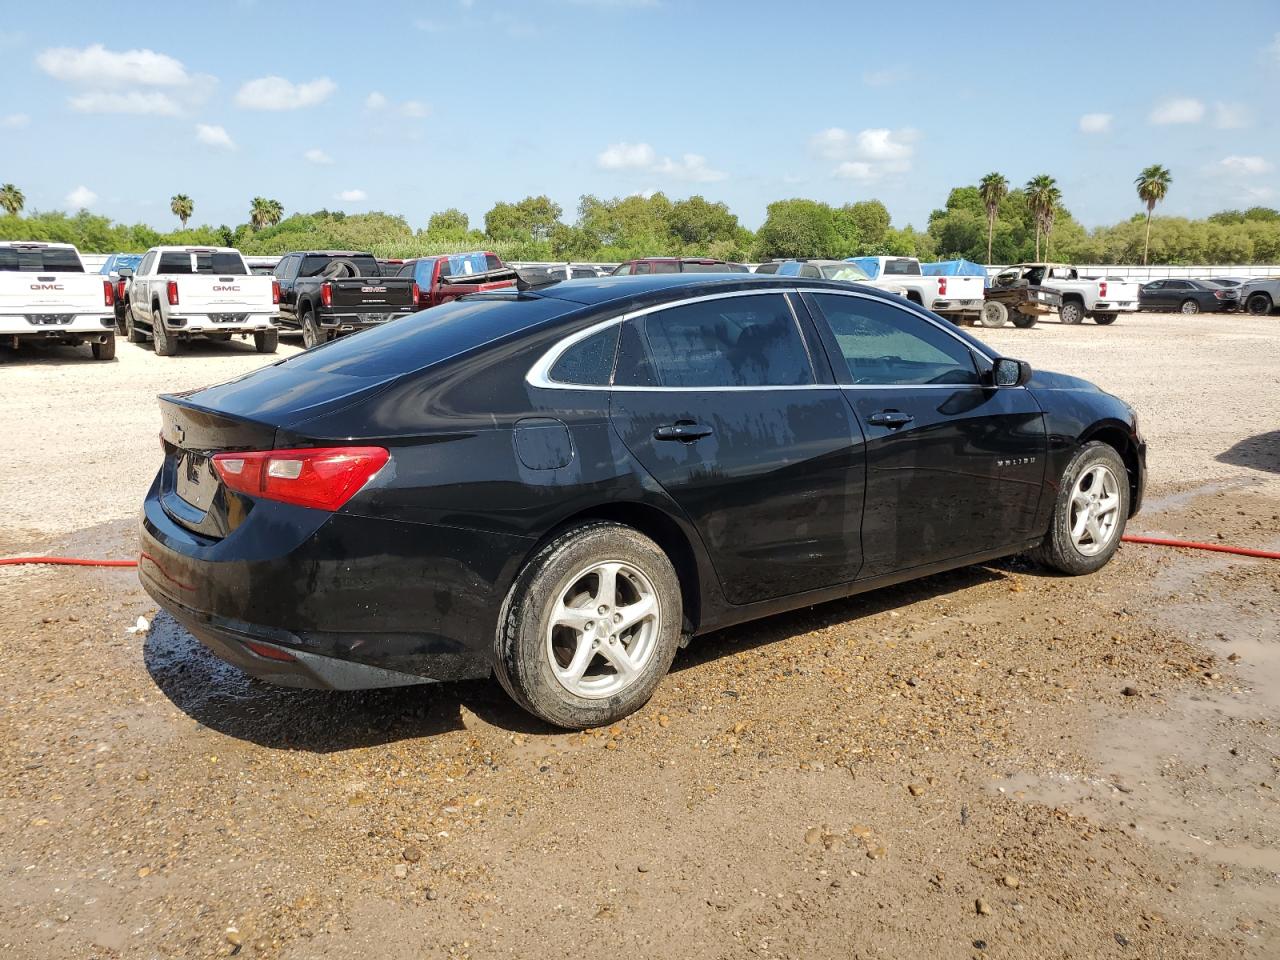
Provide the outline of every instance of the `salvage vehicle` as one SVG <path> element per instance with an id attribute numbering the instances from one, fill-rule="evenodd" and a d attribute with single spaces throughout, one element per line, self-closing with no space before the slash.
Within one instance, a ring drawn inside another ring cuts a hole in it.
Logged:
<path id="1" fill-rule="evenodd" d="M 1077 268 L 1069 265 L 1046 263 L 1026 263 L 1011 266 L 1000 272 L 993 283 L 1008 275 L 1025 281 L 1032 287 L 1038 286 L 1055 290 L 1061 294 L 1062 304 L 1059 313 L 1062 323 L 1079 324 L 1088 316 L 1100 325 L 1113 324 L 1120 313 L 1137 312 L 1139 304 L 1139 286 L 1138 282 L 1117 278 L 1081 278 Z"/>
<path id="2" fill-rule="evenodd" d="M 228 247 L 158 246 L 146 251 L 135 272 L 123 267 L 120 272 L 126 279 L 125 327 L 129 342 L 144 343 L 149 337 L 158 356 L 174 356 L 182 345 L 197 337 L 226 341 L 235 335 L 252 336 L 258 353 L 275 353 L 279 336 L 274 321 L 280 293 L 272 277 L 252 276 L 240 252 Z"/>
<path id="3" fill-rule="evenodd" d="M 76 346 L 89 343 L 94 359 L 109 360 L 115 357 L 115 286 L 110 278 L 87 273 L 77 247 L 62 243 L 2 241 L 0 245 L 0 342 L 16 348 L 23 342 L 55 343 Z"/>
<path id="4" fill-rule="evenodd" d="M 901 285 L 907 289 L 906 297 L 928 310 L 944 317 L 959 325 L 980 319 L 984 304 L 984 278 L 973 276 L 924 276 L 919 259 L 912 257 L 867 256 L 848 258 L 847 262 L 856 263 L 873 280 L 887 280 Z"/>
<path id="5" fill-rule="evenodd" d="M 709 258 L 643 258 L 623 262 L 612 270 L 611 275 L 618 276 L 681 273 L 746 273 L 750 271 L 747 265 Z"/>
<path id="6" fill-rule="evenodd" d="M 1030 277 L 1016 270 L 1007 270 L 996 276 L 985 292 L 985 299 L 981 322 L 984 326 L 994 328 L 1002 326 L 1010 319 L 1016 327 L 1027 328 L 1034 326 L 1040 317 L 1053 314 L 1062 308 L 1062 296 L 1057 290 L 1032 283 Z"/>
<path id="7" fill-rule="evenodd" d="M 1239 303 L 1239 290 L 1212 281 L 1169 278 L 1146 283 L 1140 287 L 1139 302 L 1141 309 L 1150 311 L 1175 312 L 1190 315 L 1206 312 L 1224 312 L 1236 309 Z"/>
<path id="8" fill-rule="evenodd" d="M 114 314 L 117 334 L 122 335 L 126 334 L 124 314 L 125 293 L 128 280 L 120 274 L 121 269 L 135 270 L 142 259 L 142 254 L 116 254 L 108 255 L 98 273 L 110 278 L 115 288 Z"/>
<path id="9" fill-rule="evenodd" d="M 374 327 L 418 310 L 418 292 L 412 278 L 386 276 L 372 253 L 348 251 L 306 251 L 286 253 L 277 265 L 275 277 L 279 287 L 279 324 L 284 329 L 301 330 L 305 347 L 312 348 L 345 334 Z"/>
<path id="10" fill-rule="evenodd" d="M 417 305 L 419 309 L 434 307 L 468 294 L 486 292 L 515 286 L 518 279 L 517 270 L 504 263 L 495 253 L 484 251 L 417 258 L 404 261 L 397 276 L 413 278 L 419 290 Z"/>
<path id="11" fill-rule="evenodd" d="M 859 283 L 905 297 L 908 289 L 900 284 L 884 280 L 871 280 L 858 264 L 842 260 L 827 260 L 798 258 L 789 260 L 771 260 L 759 264 L 754 272 L 758 274 L 781 276 L 795 276 L 808 279 L 825 279 Z"/>
<path id="12" fill-rule="evenodd" d="M 471 296 L 265 367 L 223 385 L 160 397 L 163 461 L 143 504 L 139 576 L 149 594 L 213 652 L 251 675 L 291 687 L 364 688 L 495 675 L 518 704 L 550 723 L 576 729 L 611 723 L 643 706 L 687 639 L 725 626 L 1024 551 L 1062 574 L 1090 574 L 1108 563 L 1144 493 L 1145 447 L 1133 409 L 1083 379 L 1031 370 L 900 297 L 845 283 L 811 279 L 685 275 L 566 281 L 541 288 Z"/>
<path id="13" fill-rule="evenodd" d="M 1239 301 L 1248 313 L 1259 316 L 1268 315 L 1280 307 L 1280 278 L 1262 278 L 1247 281 L 1241 288 L 1239 294 Z"/>

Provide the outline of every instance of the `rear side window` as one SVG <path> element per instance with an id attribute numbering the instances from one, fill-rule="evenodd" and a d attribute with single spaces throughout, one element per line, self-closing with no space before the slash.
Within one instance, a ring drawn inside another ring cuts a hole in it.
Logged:
<path id="1" fill-rule="evenodd" d="M 85 272 L 78 256 L 74 250 L 69 248 L 28 248 L 0 247 L 0 272 L 46 272 L 79 273 Z"/>
<path id="2" fill-rule="evenodd" d="M 628 322 L 623 335 L 615 384 L 623 385 L 665 387 L 736 387 L 808 385 L 815 381 L 805 344 L 783 294 L 769 294 L 713 299 L 662 310 Z"/>
<path id="3" fill-rule="evenodd" d="M 247 275 L 248 271 L 241 255 L 236 252 L 196 252 L 196 273 L 201 274 L 232 275 Z"/>
<path id="4" fill-rule="evenodd" d="M 171 251 L 161 253 L 157 272 L 161 274 L 192 274 L 191 255 L 186 252 Z"/>
<path id="5" fill-rule="evenodd" d="M 973 357 L 967 346 L 921 317 L 881 301 L 868 298 L 825 294 L 813 294 L 828 323 L 839 350 L 847 365 L 850 383 L 872 385 L 977 384 L 979 379 Z"/>
<path id="6" fill-rule="evenodd" d="M 652 265 L 652 272 L 655 274 L 673 274 L 681 271 L 681 265 L 669 262 L 657 262 Z M 686 269 L 693 269 L 690 267 L 686 266 Z"/>
<path id="7" fill-rule="evenodd" d="M 616 323 L 572 345 L 563 352 L 549 371 L 549 379 L 557 383 L 588 386 L 604 386 L 609 384 L 613 368 L 620 326 Z"/>

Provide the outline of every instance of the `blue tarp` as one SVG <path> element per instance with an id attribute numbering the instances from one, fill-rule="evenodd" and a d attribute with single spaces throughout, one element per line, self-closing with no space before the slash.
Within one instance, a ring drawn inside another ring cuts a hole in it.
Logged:
<path id="1" fill-rule="evenodd" d="M 868 276 L 872 280 L 879 279 L 880 261 L 875 257 L 851 257 L 846 259 L 846 262 L 850 262 L 859 266 Z"/>
<path id="2" fill-rule="evenodd" d="M 929 276 L 981 276 L 984 280 L 984 286 L 989 286 L 987 270 L 982 265 L 963 259 L 929 263 L 921 263 L 922 274 Z"/>

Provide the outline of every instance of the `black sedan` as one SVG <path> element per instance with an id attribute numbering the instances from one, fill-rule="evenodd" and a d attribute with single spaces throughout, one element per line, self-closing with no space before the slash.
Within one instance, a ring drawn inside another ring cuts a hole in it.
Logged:
<path id="1" fill-rule="evenodd" d="M 644 705 L 686 639 L 732 624 L 1023 551 L 1063 574 L 1090 574 L 1108 562 L 1143 495 L 1146 449 L 1130 407 L 1081 379 L 1031 370 L 900 297 L 844 283 L 765 275 L 675 275 L 573 281 L 466 298 L 306 352 L 225 384 L 161 398 L 164 461 L 143 505 L 140 577 L 148 593 L 215 653 L 253 675 L 285 685 L 350 689 L 488 676 L 492 671 L 519 704 L 553 724 L 577 729 L 611 722 Z"/>
<path id="2" fill-rule="evenodd" d="M 1208 280 L 1180 279 L 1165 279 L 1147 283 L 1140 288 L 1139 308 L 1143 310 L 1189 314 L 1232 310 L 1237 307 L 1239 291 L 1217 282 Z"/>

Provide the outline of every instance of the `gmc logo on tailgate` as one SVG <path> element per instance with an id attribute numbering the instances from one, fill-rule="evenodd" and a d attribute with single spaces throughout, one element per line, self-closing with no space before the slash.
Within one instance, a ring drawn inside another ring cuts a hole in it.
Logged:
<path id="1" fill-rule="evenodd" d="M 34 291 L 49 290 L 56 290 L 60 291 L 65 289 L 64 284 L 50 283 L 37 283 L 30 285 L 30 289 Z"/>
<path id="2" fill-rule="evenodd" d="M 361 293 L 383 293 L 387 292 L 387 287 L 380 287 L 366 286 L 361 288 Z"/>
<path id="3" fill-rule="evenodd" d="M 240 287 L 233 285 L 213 285 L 213 292 L 240 292 Z"/>

